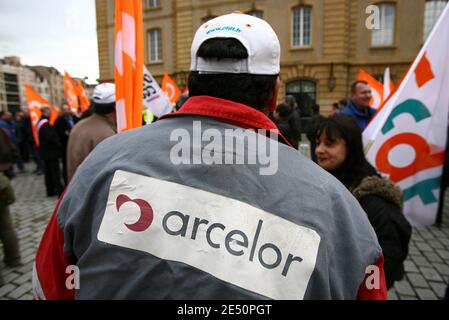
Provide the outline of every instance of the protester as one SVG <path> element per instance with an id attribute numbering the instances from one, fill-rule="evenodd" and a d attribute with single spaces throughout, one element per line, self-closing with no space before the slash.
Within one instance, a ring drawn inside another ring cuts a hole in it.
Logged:
<path id="1" fill-rule="evenodd" d="M 183 93 L 177 101 L 175 106 L 174 111 L 175 112 L 179 111 L 184 104 L 187 100 L 189 98 L 189 94 L 187 93 Z"/>
<path id="2" fill-rule="evenodd" d="M 19 128 L 17 124 L 14 120 L 13 115 L 8 111 L 0 111 L 0 128 L 4 129 L 8 135 L 11 141 L 17 150 L 19 152 L 20 152 L 19 146 L 21 138 Z M 20 153 L 16 163 L 16 164 L 20 172 L 24 172 L 24 165 Z M 10 178 L 15 177 L 14 171 L 12 166 L 6 174 Z"/>
<path id="3" fill-rule="evenodd" d="M 348 103 L 347 99 L 343 98 L 339 100 L 338 103 L 338 109 L 341 110 L 345 107 Z"/>
<path id="4" fill-rule="evenodd" d="M 25 166 L 24 164 L 29 161 L 29 154 L 27 145 L 27 141 L 25 125 L 24 118 L 24 112 L 22 111 L 17 111 L 14 115 L 14 123 L 16 124 L 17 130 L 18 141 L 18 145 L 17 145 L 20 157 L 16 164 L 18 168 L 21 172 L 25 172 Z"/>
<path id="5" fill-rule="evenodd" d="M 336 102 L 332 104 L 332 109 L 330 113 L 330 116 L 334 116 L 338 113 L 340 109 L 339 108 L 339 104 Z"/>
<path id="6" fill-rule="evenodd" d="M 376 233 L 385 258 L 385 272 L 387 287 L 391 288 L 395 281 L 401 280 L 404 275 L 404 261 L 408 254 L 408 247 L 411 235 L 411 227 L 403 214 L 402 191 L 391 182 L 381 177 L 368 162 L 364 155 L 361 134 L 355 121 L 351 118 L 340 115 L 322 121 L 317 131 L 317 147 L 315 151 L 318 159 L 318 164 L 337 178 L 353 193 L 366 213 Z"/>
<path id="7" fill-rule="evenodd" d="M 301 115 L 295 97 L 291 95 L 287 95 L 285 98 L 284 104 L 288 106 L 289 108 L 289 113 L 288 120 L 290 127 L 291 132 L 292 130 L 292 146 L 296 149 L 298 149 L 299 143 L 301 140 L 301 136 L 302 132 L 301 127 Z"/>
<path id="8" fill-rule="evenodd" d="M 19 154 L 16 148 L 12 143 L 4 129 L 0 128 L 0 240 L 3 244 L 4 258 L 4 262 L 7 267 L 13 268 L 21 265 L 21 260 L 18 240 L 10 214 L 9 207 L 15 200 L 15 195 L 9 180 L 5 174 L 4 175 L 5 170 L 9 169 L 18 158 Z M 1 268 L 0 270 L 0 279 L 1 277 Z"/>
<path id="9" fill-rule="evenodd" d="M 35 174 L 39 175 L 43 174 L 44 169 L 44 165 L 42 160 L 39 154 L 34 137 L 32 125 L 29 111 L 27 108 L 24 112 L 24 116 L 23 120 L 24 124 L 25 139 L 27 144 L 29 153 L 33 159 L 36 165 L 36 167 L 34 171 Z"/>
<path id="10" fill-rule="evenodd" d="M 351 87 L 351 99 L 348 104 L 338 114 L 345 115 L 351 117 L 355 119 L 361 131 L 365 129 L 374 115 L 376 110 L 370 107 L 370 102 L 372 97 L 370 85 L 365 81 L 355 81 Z"/>
<path id="11" fill-rule="evenodd" d="M 63 170 L 62 174 L 64 182 L 67 186 L 68 181 L 67 178 L 67 147 L 70 133 L 75 124 L 76 118 L 72 114 L 70 107 L 66 104 L 63 104 L 61 108 L 61 114 L 55 122 L 54 126 L 60 140 L 62 148 L 61 156 L 63 165 Z"/>
<path id="12" fill-rule="evenodd" d="M 315 153 L 316 145 L 316 132 L 318 128 L 320 123 L 326 118 L 320 114 L 320 105 L 316 104 L 313 105 L 312 111 L 313 113 L 311 119 L 308 123 L 306 133 L 307 137 L 310 142 L 310 150 L 311 158 L 316 164 L 317 162 L 317 158 Z"/>
<path id="13" fill-rule="evenodd" d="M 59 299 L 258 299 L 384 299 L 386 295 L 381 249 L 368 219 L 353 196 L 333 177 L 299 154 L 283 140 L 277 141 L 276 126 L 265 115 L 275 110 L 280 86 L 280 46 L 278 38 L 268 23 L 256 17 L 235 13 L 213 19 L 199 28 L 193 40 L 191 71 L 188 83 L 190 97 L 178 112 L 164 117 L 154 124 L 119 134 L 99 144 L 78 169 L 46 230 L 36 256 L 34 287 L 36 298 Z M 81 276 L 79 290 L 66 288 L 66 267 L 75 264 Z M 264 160 L 249 164 L 236 164 L 236 159 L 259 157 L 266 153 L 267 143 L 271 154 L 268 167 Z M 369 286 L 366 270 L 371 264 L 375 270 L 376 287 Z M 237 142 L 225 145 L 224 139 Z"/>
<path id="14" fill-rule="evenodd" d="M 67 173 L 68 181 L 70 181 L 78 167 L 94 148 L 105 139 L 116 134 L 117 132 L 115 104 L 115 85 L 110 83 L 104 83 L 95 87 L 93 94 L 93 114 L 82 120 L 75 126 L 71 132 L 68 142 L 67 153 Z"/>
<path id="15" fill-rule="evenodd" d="M 61 172 L 59 164 L 59 158 L 61 157 L 62 147 L 55 128 L 50 124 L 49 120 L 51 116 L 51 109 L 46 106 L 41 108 L 42 115 L 37 125 L 36 129 L 39 140 L 39 152 L 44 164 L 44 175 L 47 197 L 55 196 L 55 195 L 59 196 L 63 193 L 63 188 L 61 180 Z"/>
<path id="16" fill-rule="evenodd" d="M 287 140 L 292 146 L 296 143 L 297 145 L 297 141 L 294 138 L 294 132 L 290 125 L 289 119 L 290 113 L 290 108 L 285 104 L 280 104 L 276 109 L 275 114 L 274 112 L 275 123 L 278 128 L 280 132 Z"/>

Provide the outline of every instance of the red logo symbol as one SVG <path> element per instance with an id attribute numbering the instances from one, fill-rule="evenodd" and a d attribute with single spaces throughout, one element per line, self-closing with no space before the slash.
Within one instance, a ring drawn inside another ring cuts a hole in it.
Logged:
<path id="1" fill-rule="evenodd" d="M 125 224 L 128 229 L 135 232 L 142 232 L 148 229 L 152 223 L 153 219 L 153 210 L 150 204 L 144 200 L 140 199 L 131 199 L 125 195 L 119 195 L 116 200 L 116 207 L 118 212 L 122 205 L 128 202 L 132 202 L 138 205 L 140 209 L 140 216 L 137 222 L 133 224 Z"/>

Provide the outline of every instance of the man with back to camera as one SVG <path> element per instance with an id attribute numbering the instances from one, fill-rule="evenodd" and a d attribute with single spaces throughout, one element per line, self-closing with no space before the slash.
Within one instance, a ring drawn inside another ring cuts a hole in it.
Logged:
<path id="1" fill-rule="evenodd" d="M 101 143 L 80 166 L 55 212 L 46 230 L 37 253 L 33 277 L 35 297 L 45 299 L 339 299 L 386 299 L 382 253 L 366 215 L 348 191 L 332 177 L 285 143 L 282 137 L 277 142 L 276 127 L 266 115 L 275 110 L 280 83 L 280 47 L 278 38 L 268 23 L 252 16 L 235 13 L 216 18 L 203 24 L 196 33 L 192 46 L 192 60 L 188 86 L 190 97 L 178 113 L 164 117 L 154 124 L 114 136 Z M 260 153 L 259 146 L 268 144 L 277 162 L 271 172 L 264 171 L 266 163 L 222 164 L 220 160 Z M 79 269 L 79 290 L 65 288 L 66 268 L 74 263 Z M 234 133 L 235 142 L 223 150 L 214 143 L 220 138 Z M 369 265 L 374 272 L 374 286 L 369 285 L 369 275 L 365 273 Z M 258 147 L 244 142 L 257 137 Z"/>
<path id="2" fill-rule="evenodd" d="M 62 150 L 62 146 L 55 128 L 50 124 L 50 120 L 52 112 L 48 106 L 43 106 L 41 109 L 42 115 L 36 127 L 36 131 L 39 139 L 39 152 L 44 164 L 44 175 L 47 197 L 56 196 L 60 196 L 64 190 L 59 162 Z"/>
<path id="3" fill-rule="evenodd" d="M 117 133 L 115 95 L 115 85 L 111 83 L 102 83 L 95 87 L 92 97 L 94 110 L 92 115 L 78 122 L 71 132 L 68 140 L 67 153 L 67 175 L 68 181 L 70 181 L 78 167 L 95 147 L 105 139 L 114 135 Z"/>
<path id="4" fill-rule="evenodd" d="M 369 85 L 366 81 L 357 81 L 352 84 L 351 89 L 351 98 L 348 104 L 340 111 L 337 113 L 344 115 L 354 118 L 362 131 L 366 128 L 376 112 L 376 110 L 370 107 L 370 103 L 372 96 L 371 89 Z"/>

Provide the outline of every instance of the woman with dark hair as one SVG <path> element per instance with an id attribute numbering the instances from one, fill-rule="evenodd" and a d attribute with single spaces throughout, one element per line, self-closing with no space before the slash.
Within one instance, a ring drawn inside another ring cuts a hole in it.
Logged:
<path id="1" fill-rule="evenodd" d="M 321 121 L 317 133 L 317 146 L 315 151 L 319 165 L 333 175 L 345 185 L 357 199 L 367 215 L 376 233 L 379 243 L 383 250 L 385 261 L 385 275 L 388 288 L 392 287 L 395 281 L 402 280 L 404 273 L 404 267 L 403 263 L 408 254 L 408 246 L 411 235 L 411 227 L 402 212 L 403 207 L 401 190 L 390 181 L 381 177 L 373 167 L 367 161 L 364 154 L 361 133 L 356 122 L 347 116 L 338 115 Z"/>

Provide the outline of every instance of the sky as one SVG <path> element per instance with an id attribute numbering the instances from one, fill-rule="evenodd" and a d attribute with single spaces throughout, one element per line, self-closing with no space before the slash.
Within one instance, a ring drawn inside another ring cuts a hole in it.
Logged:
<path id="1" fill-rule="evenodd" d="M 98 52 L 96 28 L 95 0 L 0 0 L 0 58 L 7 56 L 19 56 L 23 65 L 38 65 L 53 66 L 62 73 L 66 70 L 71 76 L 81 78 L 88 77 L 87 82 L 91 84 L 95 83 L 99 76 Z"/>

